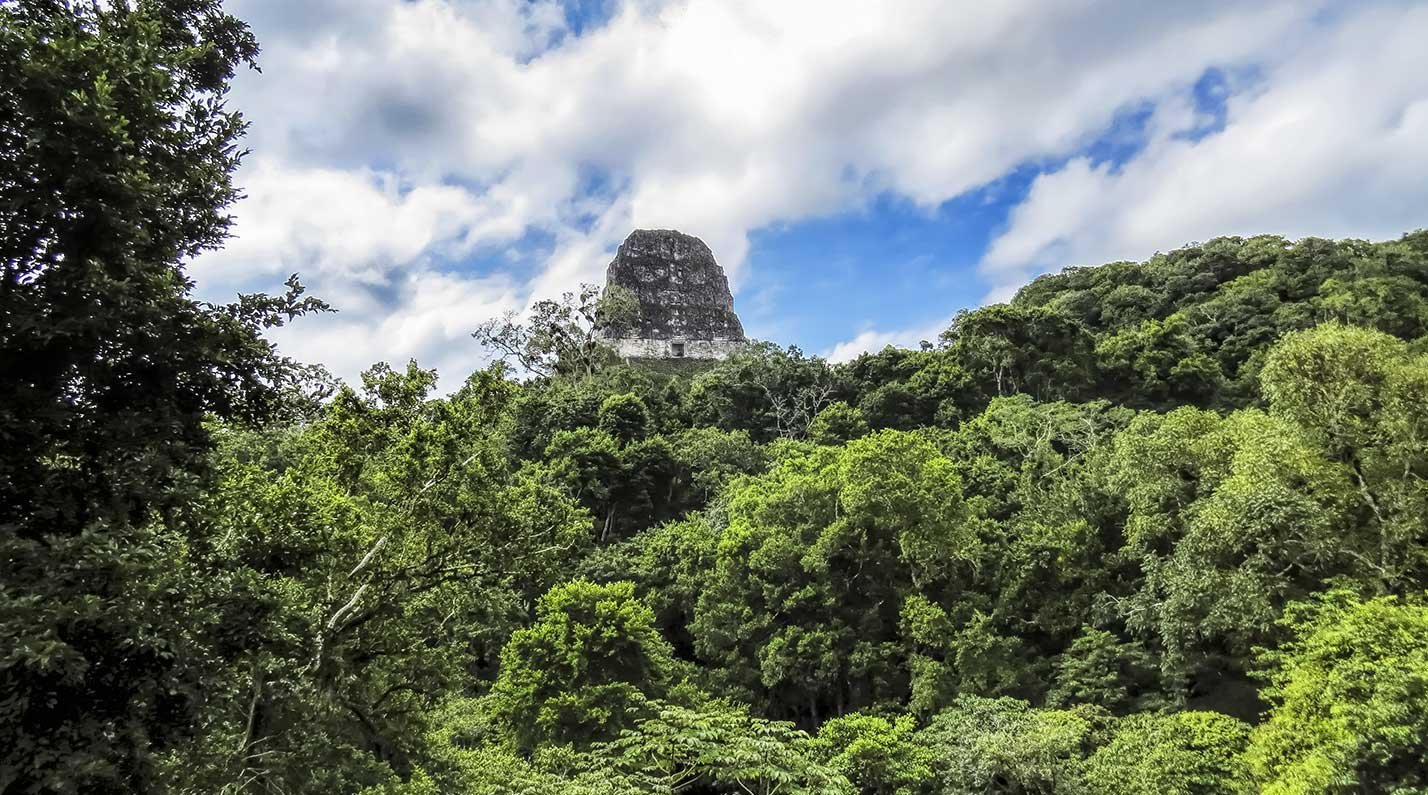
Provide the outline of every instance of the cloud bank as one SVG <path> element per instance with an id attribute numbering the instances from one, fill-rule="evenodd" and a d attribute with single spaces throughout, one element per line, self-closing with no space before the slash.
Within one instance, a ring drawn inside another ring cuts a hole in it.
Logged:
<path id="1" fill-rule="evenodd" d="M 1421 223 L 1422 211 L 1424 97 L 1423 8 L 1387 3 L 1340 8 L 1310 1 L 1150 3 L 1112 0 L 983 3 L 700 0 L 619 3 L 604 21 L 574 20 L 559 3 L 506 0 L 237 0 L 232 9 L 253 24 L 264 46 L 263 73 L 243 76 L 232 97 L 253 124 L 233 245 L 194 264 L 200 287 L 211 294 L 270 286 L 295 270 L 341 314 L 299 324 L 278 337 L 285 349 L 350 376 L 372 361 L 415 358 L 446 373 L 448 389 L 481 360 L 467 333 L 485 317 L 598 279 L 614 245 L 633 227 L 676 227 L 702 236 L 740 284 L 751 230 L 850 210 L 888 193 L 930 208 L 1031 165 L 1044 171 L 984 255 L 980 271 L 990 295 L 1002 296 L 1036 272 L 1061 265 L 1145 254 L 1212 234 L 1252 231 L 1391 234 Z M 1125 162 L 1100 162 L 1085 154 L 1127 108 L 1154 107 L 1144 144 Z M 1210 69 L 1258 76 L 1230 89 L 1222 127 L 1202 136 L 1192 99 L 1197 81 Z M 927 334 L 895 329 L 864 331 L 836 352 Z"/>

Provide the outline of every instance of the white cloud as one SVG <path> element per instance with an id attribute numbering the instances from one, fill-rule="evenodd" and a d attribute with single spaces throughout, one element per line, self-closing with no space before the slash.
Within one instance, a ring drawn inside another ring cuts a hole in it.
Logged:
<path id="1" fill-rule="evenodd" d="M 888 346 L 904 348 L 916 348 L 923 341 L 935 342 L 940 334 L 952 323 L 951 317 L 915 328 L 890 331 L 871 329 L 865 329 L 851 339 L 840 342 L 830 348 L 823 354 L 826 359 L 834 363 L 851 361 L 863 353 L 880 351 Z"/>
<path id="2" fill-rule="evenodd" d="M 482 320 L 524 306 L 525 289 L 504 273 L 481 275 L 437 270 L 432 262 L 473 253 L 475 240 L 503 240 L 519 235 L 522 227 L 506 223 L 490 198 L 447 185 L 404 186 L 395 174 L 318 168 L 288 169 L 261 160 L 243 172 L 247 199 L 238 205 L 235 235 L 222 250 L 205 255 L 194 263 L 193 272 L 210 294 L 228 294 L 282 280 L 288 274 L 298 272 L 310 293 L 328 302 L 337 312 L 306 318 L 271 334 L 284 352 L 302 361 L 320 362 L 348 380 L 380 359 L 399 365 L 412 358 L 447 375 L 442 388 L 454 389 L 483 359 L 470 333 Z"/>
<path id="3" fill-rule="evenodd" d="M 335 373 L 350 379 L 377 361 L 386 361 L 398 367 L 415 358 L 422 367 L 438 369 L 443 389 L 454 390 L 484 359 L 470 333 L 480 321 L 522 307 L 521 292 L 504 277 L 472 278 L 418 269 L 401 276 L 384 303 L 357 292 L 344 291 L 323 296 L 339 308 L 337 313 L 303 320 L 273 332 L 273 339 L 286 354 L 302 361 L 323 363 Z"/>
<path id="4" fill-rule="evenodd" d="M 261 160 L 240 175 L 247 198 L 236 207 L 234 235 L 223 249 L 200 258 L 195 264 L 195 274 L 210 286 L 250 284 L 255 278 L 282 276 L 299 270 L 309 277 L 347 279 L 370 283 L 384 283 L 390 274 L 440 254 L 458 254 L 469 248 L 467 241 L 475 238 L 519 235 L 521 227 L 505 223 L 491 203 L 460 188 L 442 185 L 403 186 L 396 174 L 323 168 L 286 168 Z"/>
<path id="5" fill-rule="evenodd" d="M 1037 178 L 1026 201 L 1014 210 L 1008 228 L 990 247 L 981 266 L 996 288 L 993 298 L 1005 297 L 1032 275 L 1061 266 L 1143 258 L 1154 252 L 1221 235 L 1275 233 L 1294 238 L 1304 236 L 1390 238 L 1428 222 L 1428 63 L 1422 37 L 1428 29 L 1428 7 L 1380 8 L 1351 16 L 1340 26 L 1322 28 L 1264 67 L 1262 90 L 1230 97 L 1226 128 L 1195 141 L 1174 134 L 1188 125 L 1183 119 L 1161 122 L 1145 151 L 1118 170 L 1077 157 L 1060 170 Z"/>
<path id="6" fill-rule="evenodd" d="M 750 230 L 855 207 L 886 190 L 931 206 L 990 181 L 1027 162 L 1075 155 L 1130 104 L 1179 98 L 1209 66 L 1232 68 L 1281 59 L 1285 45 L 1324 25 L 1320 1 L 1146 3 L 1134 0 L 867 3 L 862 0 L 629 0 L 603 26 L 575 37 L 555 3 L 511 0 L 234 0 L 234 12 L 253 21 L 264 47 L 263 74 L 243 76 L 233 97 L 254 123 L 250 144 L 259 159 L 241 175 L 251 198 L 237 209 L 239 242 L 197 271 L 204 287 L 314 268 L 322 285 L 350 291 L 350 281 L 387 287 L 388 301 L 371 304 L 367 316 L 349 315 L 349 359 L 396 357 L 392 328 L 413 322 L 422 293 L 413 280 L 451 280 L 480 293 L 491 284 L 462 273 L 461 258 L 539 232 L 555 245 L 539 273 L 506 274 L 495 297 L 424 309 L 448 321 L 516 300 L 553 295 L 600 277 L 610 249 L 633 227 L 675 227 L 704 237 L 739 284 Z M 1126 179 L 1072 162 L 1061 185 L 1044 182 L 986 263 L 990 274 L 1023 274 L 1061 237 L 1065 213 L 1039 207 L 1105 206 L 1097 181 Z M 1125 226 L 1148 240 L 1163 230 L 1148 216 Z M 476 364 L 475 352 L 448 355 L 453 369 Z"/>

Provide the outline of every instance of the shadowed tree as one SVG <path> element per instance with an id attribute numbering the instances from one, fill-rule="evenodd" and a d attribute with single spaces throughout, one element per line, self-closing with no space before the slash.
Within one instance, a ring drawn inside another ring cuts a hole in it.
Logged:
<path id="1" fill-rule="evenodd" d="M 24 0 L 0 5 L 0 373 L 0 561 L 4 561 L 0 611 L 0 791 L 130 792 L 147 790 L 150 756 L 189 729 L 202 696 L 212 605 L 222 603 L 221 580 L 200 575 L 188 553 L 202 545 L 190 506 L 204 485 L 210 417 L 257 423 L 281 414 L 302 373 L 261 337 L 262 330 L 321 307 L 291 279 L 285 297 L 246 296 L 228 307 L 195 301 L 183 264 L 226 239 L 243 123 L 222 101 L 235 68 L 252 64 L 258 48 L 247 28 L 213 0 L 137 0 L 109 4 Z"/>

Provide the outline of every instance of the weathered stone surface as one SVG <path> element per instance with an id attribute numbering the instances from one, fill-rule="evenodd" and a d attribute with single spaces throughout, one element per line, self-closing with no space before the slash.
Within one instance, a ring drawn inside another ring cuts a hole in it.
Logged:
<path id="1" fill-rule="evenodd" d="M 634 230 L 621 245 L 607 269 L 607 287 L 618 286 L 630 291 L 638 299 L 640 311 L 633 330 L 626 336 L 609 339 L 610 344 L 623 356 L 646 358 L 723 358 L 745 341 L 742 325 L 733 309 L 733 301 L 726 276 L 706 244 L 698 238 L 671 230 Z"/>

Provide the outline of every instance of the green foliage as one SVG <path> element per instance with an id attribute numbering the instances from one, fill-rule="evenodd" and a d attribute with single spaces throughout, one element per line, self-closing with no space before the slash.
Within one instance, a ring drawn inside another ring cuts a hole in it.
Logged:
<path id="1" fill-rule="evenodd" d="M 1050 665 L 1092 615 L 1103 616 L 1106 595 L 1117 594 L 1120 538 L 1100 527 L 1116 520 L 1113 503 L 1090 486 L 1088 462 L 1102 455 L 1129 414 L 1104 404 L 1039 404 L 1024 396 L 994 399 L 987 409 L 954 431 L 932 436 L 957 467 L 966 497 L 968 527 L 979 536 L 971 572 L 926 593 L 924 599 L 939 612 L 938 632 L 917 631 L 906 636 L 910 643 L 913 698 L 908 707 L 915 712 L 935 711 L 960 693 L 1042 699 L 1053 675 Z M 913 601 L 910 597 L 904 607 L 905 628 Z"/>
<path id="2" fill-rule="evenodd" d="M 426 737 L 427 758 L 406 782 L 372 788 L 369 792 L 397 795 L 437 795 L 441 793 L 461 793 L 465 795 L 544 795 L 551 793 L 578 795 L 639 795 L 653 791 L 594 757 L 567 749 L 545 751 L 528 760 L 502 744 L 499 730 L 491 724 L 486 700 L 455 698 L 442 705 L 433 715 L 432 726 Z"/>
<path id="3" fill-rule="evenodd" d="M 701 506 L 709 502 L 724 485 L 740 475 L 761 473 L 767 468 L 767 456 L 763 448 L 754 443 L 747 431 L 725 431 L 715 428 L 693 428 L 673 438 L 674 456 L 684 473 L 683 480 L 690 492 L 688 499 L 691 506 Z"/>
<path id="4" fill-rule="evenodd" d="M 748 432 L 756 441 L 766 442 L 776 438 L 803 438 L 817 414 L 834 400 L 839 389 L 837 376 L 821 358 L 807 358 L 796 346 L 783 350 L 769 343 L 746 345 L 693 380 L 689 394 L 690 409 L 697 423 Z"/>
<path id="5" fill-rule="evenodd" d="M 912 434 L 885 430 L 838 448 L 817 448 L 787 457 L 765 475 L 743 481 L 730 494 L 714 566 L 691 628 L 701 653 L 722 666 L 731 680 L 756 692 L 773 714 L 814 720 L 905 695 L 898 630 L 899 597 L 920 582 L 953 576 L 971 555 L 972 541 L 962 520 L 959 482 L 950 462 L 929 443 Z"/>
<path id="6" fill-rule="evenodd" d="M 1381 332 L 1330 324 L 1287 336 L 1267 356 L 1262 379 L 1272 413 L 1292 419 L 1315 438 L 1333 461 L 1342 463 L 1353 486 L 1351 533 L 1343 546 L 1363 575 L 1377 578 L 1379 590 L 1399 590 L 1424 582 L 1428 560 L 1428 487 L 1428 434 L 1428 410 L 1422 398 L 1428 385 L 1428 358 L 1410 353 L 1405 344 Z"/>
<path id="7" fill-rule="evenodd" d="M 545 463 L 537 466 L 547 469 L 552 479 L 563 484 L 569 494 L 586 508 L 602 526 L 601 537 L 608 536 L 614 521 L 617 495 L 615 488 L 622 479 L 623 471 L 618 441 L 607 433 L 594 428 L 584 427 L 573 430 L 556 432 L 545 452 Z"/>
<path id="8" fill-rule="evenodd" d="M 1261 791 L 1269 795 L 1369 792 L 1428 793 L 1428 773 L 1422 762 L 1428 755 L 1428 607 L 1389 596 L 1360 601 L 1347 591 L 1335 590 L 1312 602 L 1299 603 L 1286 613 L 1285 622 L 1294 637 L 1280 648 L 1262 653 L 1270 685 L 1266 693 L 1274 704 L 1267 721 L 1253 732 L 1248 758 Z"/>
<path id="9" fill-rule="evenodd" d="M 1069 710 L 1038 710 L 1021 701 L 1009 698 L 991 699 L 965 696 L 939 715 L 919 734 L 918 741 L 932 753 L 932 767 L 939 792 L 948 795 L 970 795 L 1040 793 L 1051 795 L 1087 792 L 1082 781 L 1082 759 L 1097 744 L 1110 718 L 1102 712 L 1085 706 Z"/>
<path id="10" fill-rule="evenodd" d="M 1124 719 L 1117 725 L 1112 740 L 1089 758 L 1085 776 L 1088 791 L 1110 795 L 1237 795 L 1254 791 L 1250 786 L 1248 770 L 1242 756 L 1250 731 L 1248 726 L 1232 717 L 1211 712 L 1190 711 L 1166 714 L 1143 714 Z"/>
<path id="11" fill-rule="evenodd" d="M 572 381 L 556 379 L 545 382 L 525 384 L 513 406 L 510 439 L 513 455 L 524 460 L 540 459 L 550 444 L 555 433 L 597 426 L 598 409 L 607 395 L 588 381 Z"/>
<path id="12" fill-rule="evenodd" d="M 960 313 L 942 337 L 954 357 L 968 373 L 979 403 L 998 396 L 1026 393 L 1039 400 L 1084 399 L 1094 396 L 1087 386 L 1093 365 L 1093 340 L 1087 330 L 1068 315 L 1051 308 L 1014 304 L 994 305 Z"/>
<path id="13" fill-rule="evenodd" d="M 898 716 L 891 719 L 864 713 L 854 713 L 827 721 L 820 728 L 816 745 L 827 764 L 850 780 L 861 792 L 873 795 L 910 795 L 921 791 L 932 779 L 933 750 L 915 741 L 915 721 L 909 716 Z"/>
<path id="14" fill-rule="evenodd" d="M 4 571 L 0 620 L 0 791 L 131 792 L 150 788 L 153 756 L 199 727 L 209 676 L 224 652 L 212 636 L 224 605 L 225 575 L 206 572 L 188 547 L 188 536 L 205 533 L 193 507 L 208 478 L 209 417 L 255 424 L 290 418 L 306 408 L 304 370 L 278 355 L 261 331 L 322 308 L 291 278 L 284 296 L 247 295 L 224 307 L 196 301 L 183 263 L 220 245 L 227 235 L 243 121 L 222 102 L 234 70 L 253 63 L 258 47 L 247 28 L 213 0 L 143 0 L 131 3 L 15 2 L 0 6 L 0 378 L 0 550 Z"/>
<path id="15" fill-rule="evenodd" d="M 1378 329 L 1403 339 L 1416 339 L 1428 332 L 1423 309 L 1428 291 L 1428 249 L 1423 232 L 1415 232 L 1398 241 L 1372 244 L 1357 240 L 1335 241 L 1308 238 L 1295 244 L 1278 237 L 1221 238 L 1158 255 L 1143 263 L 1115 263 L 1095 268 L 1074 268 L 1039 278 L 1018 293 L 1011 305 L 1057 310 L 1075 318 L 1096 336 L 1096 350 L 1103 366 L 1115 368 L 1135 386 L 1115 378 L 1079 378 L 1076 368 L 1062 366 L 1058 372 L 1071 381 L 1060 388 L 1081 388 L 1138 407 L 1168 407 L 1182 400 L 1228 408 L 1244 407 L 1254 399 L 1257 374 L 1266 350 L 1279 336 L 1332 319 Z M 1038 348 L 1061 359 L 1052 346 Z"/>
<path id="16" fill-rule="evenodd" d="M 519 747 L 528 750 L 547 743 L 573 743 L 585 745 L 598 740 L 612 738 L 652 710 L 648 700 L 663 696 L 673 676 L 669 646 L 653 628 L 654 614 L 634 594 L 634 585 L 627 582 L 598 585 L 581 580 L 559 586 L 539 599 L 534 626 L 514 632 L 502 653 L 500 675 L 493 690 L 494 709 Z"/>
<path id="17" fill-rule="evenodd" d="M 908 661 L 912 677 L 909 707 L 915 714 L 934 711 L 952 702 L 958 694 L 989 696 L 1024 692 L 1025 678 L 1033 675 L 1026 661 L 1028 652 L 1021 638 L 1001 630 L 989 614 L 979 609 L 959 605 L 964 620 L 957 622 L 941 607 L 918 596 L 911 596 L 904 607 L 903 628 L 913 652 Z"/>
<path id="18" fill-rule="evenodd" d="M 618 569 L 609 573 L 608 579 L 628 577 L 636 581 L 645 599 L 655 612 L 658 626 L 681 648 L 688 649 L 694 643 L 688 633 L 699 597 L 706 587 L 709 574 L 715 560 L 718 532 L 707 514 L 692 514 L 684 519 L 646 530 L 629 541 L 629 558 L 620 560 Z"/>
<path id="19" fill-rule="evenodd" d="M 1327 324 L 1308 331 L 1288 334 L 1272 351 L 1261 374 L 1263 392 L 1275 412 L 1321 434 L 1331 450 L 1341 454 L 1373 444 L 1381 416 L 1390 404 L 1403 398 L 1393 392 L 1409 384 L 1394 383 L 1413 374 L 1400 372 L 1412 367 L 1404 343 L 1388 335 L 1368 329 Z"/>
<path id="20" fill-rule="evenodd" d="M 857 397 L 856 406 L 874 429 L 890 428 L 909 430 L 934 424 L 949 425 L 972 405 L 970 375 L 959 362 L 945 351 L 935 351 L 927 344 L 918 352 L 888 347 L 878 353 L 864 354 L 842 368 L 851 390 Z"/>
<path id="21" fill-rule="evenodd" d="M 611 742 L 597 748 L 596 755 L 609 759 L 613 767 L 641 782 L 643 791 L 695 791 L 740 792 L 762 795 L 787 792 L 793 795 L 836 795 L 855 791 L 841 774 L 817 761 L 809 736 L 787 723 L 766 721 L 750 716 L 746 708 L 713 702 L 697 709 L 662 703 L 652 716 Z"/>
<path id="22" fill-rule="evenodd" d="M 1218 361 L 1200 349 L 1184 316 L 1177 314 L 1162 320 L 1147 319 L 1136 327 L 1124 329 L 1103 339 L 1097 344 L 1096 352 L 1105 375 L 1125 390 L 1116 396 L 1126 403 L 1156 408 L 1185 404 L 1206 405 L 1223 389 L 1224 376 Z"/>
<path id="23" fill-rule="evenodd" d="M 1145 704 L 1147 693 L 1154 693 L 1155 672 L 1150 655 L 1139 644 L 1122 640 L 1112 633 L 1086 626 L 1070 645 L 1057 663 L 1053 688 L 1048 696 L 1048 702 L 1060 706 L 1083 704 L 1097 705 L 1119 715 Z"/>
<path id="24" fill-rule="evenodd" d="M 320 789 L 350 791 L 382 781 L 422 757 L 425 712 L 465 683 L 470 671 L 492 667 L 503 644 L 525 617 L 520 605 L 545 592 L 590 540 L 589 518 L 555 488 L 510 472 L 499 419 L 509 408 L 514 389 L 496 370 L 477 373 L 449 399 L 429 399 L 435 376 L 413 365 L 401 371 L 381 366 L 366 372 L 362 391 L 343 389 L 315 424 L 279 440 L 234 430 L 224 431 L 219 484 L 209 507 L 215 533 L 200 550 L 214 570 L 227 572 L 229 594 L 215 622 L 234 662 L 209 677 L 203 742 L 177 747 L 167 758 L 168 781 L 174 789 L 212 790 L 236 780 L 276 790 Z"/>
<path id="25" fill-rule="evenodd" d="M 1125 523 L 1127 553 L 1144 572 L 1144 581 L 1127 603 L 1126 620 L 1132 630 L 1162 645 L 1164 673 L 1192 675 L 1196 669 L 1219 664 L 1224 654 L 1243 661 L 1252 646 L 1270 641 L 1275 620 L 1286 601 L 1306 595 L 1316 584 L 1346 569 L 1351 548 L 1341 531 L 1354 490 L 1343 469 L 1327 459 L 1299 426 L 1251 409 L 1225 418 L 1188 408 L 1140 418 L 1118 437 L 1107 461 L 1107 489 L 1123 496 L 1129 509 Z"/>
<path id="26" fill-rule="evenodd" d="M 814 443 L 824 445 L 839 445 L 866 435 L 869 429 L 868 424 L 861 411 L 841 401 L 829 405 L 817 414 L 809 428 L 809 437 Z"/>
<path id="27" fill-rule="evenodd" d="M 628 394 L 612 395 L 602 403 L 598 412 L 598 427 L 621 443 L 626 443 L 643 438 L 648 432 L 650 424 L 649 412 L 643 401 L 636 395 Z"/>

